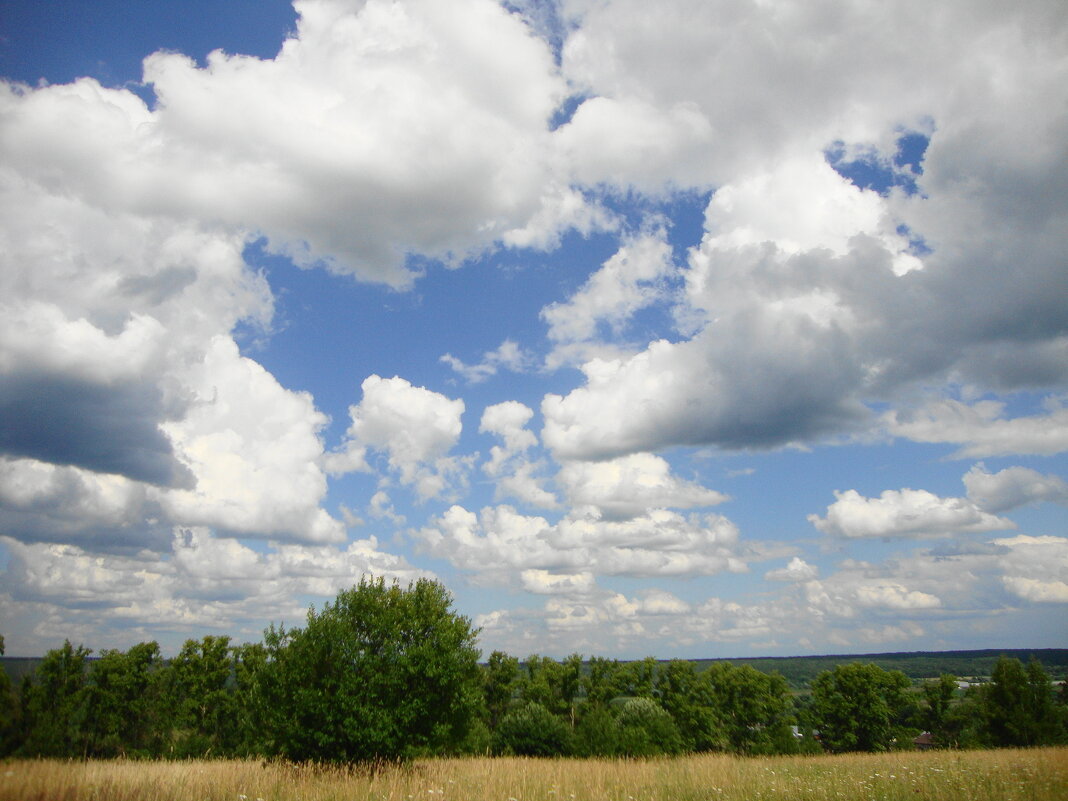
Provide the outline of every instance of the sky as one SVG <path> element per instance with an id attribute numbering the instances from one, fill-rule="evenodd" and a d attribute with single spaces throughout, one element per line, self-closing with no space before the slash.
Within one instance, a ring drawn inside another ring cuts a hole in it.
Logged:
<path id="1" fill-rule="evenodd" d="M 268 623 L 291 625 L 364 577 L 441 580 L 477 628 L 483 653 L 685 658 L 1065 646 L 1068 605 L 1068 9 L 1061 1 L 663 0 L 450 0 L 7 1 L 0 8 L 0 619 L 8 655 L 36 656 L 68 639 L 100 651 L 157 639 L 166 654 L 208 633 L 257 642 Z"/>

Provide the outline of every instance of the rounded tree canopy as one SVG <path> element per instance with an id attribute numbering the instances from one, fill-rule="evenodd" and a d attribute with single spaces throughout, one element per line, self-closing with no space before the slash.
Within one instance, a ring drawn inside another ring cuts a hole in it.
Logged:
<path id="1" fill-rule="evenodd" d="M 469 620 L 451 611 L 452 598 L 440 583 L 422 578 L 406 587 L 365 578 L 318 611 L 310 609 L 304 629 L 269 628 L 264 635 L 269 657 L 258 682 L 271 749 L 278 756 L 299 761 L 349 762 L 405 759 L 422 753 L 447 751 L 463 738 L 478 702 L 479 683 L 477 637 Z"/>

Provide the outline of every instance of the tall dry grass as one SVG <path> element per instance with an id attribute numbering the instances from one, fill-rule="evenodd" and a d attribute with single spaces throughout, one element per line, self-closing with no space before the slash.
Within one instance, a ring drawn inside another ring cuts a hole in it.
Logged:
<path id="1" fill-rule="evenodd" d="M 73 762 L 16 760 L 0 764 L 0 801 L 298 801 L 649 801 L 734 801 L 874 799 L 889 801 L 1065 801 L 1068 797 L 1068 748 L 745 759 L 716 754 L 647 761 L 490 759 L 429 760 L 372 773 L 238 761 L 145 762 L 109 761 Z"/>

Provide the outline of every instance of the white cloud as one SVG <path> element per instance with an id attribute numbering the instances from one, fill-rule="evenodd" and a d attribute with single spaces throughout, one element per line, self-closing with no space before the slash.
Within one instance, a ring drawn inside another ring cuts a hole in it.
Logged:
<path id="1" fill-rule="evenodd" d="M 299 3 L 297 30 L 273 60 L 212 52 L 203 68 L 182 54 L 159 52 L 145 59 L 144 77 L 159 98 L 152 112 L 131 92 L 103 89 L 92 80 L 7 95 L 5 104 L 17 114 L 5 138 L 10 159 L 29 166 L 35 179 L 46 182 L 61 175 L 69 190 L 114 210 L 140 209 L 214 221 L 266 233 L 274 247 L 309 265 L 322 260 L 333 270 L 402 286 L 414 277 L 403 265 L 408 250 L 448 260 L 483 250 L 508 237 L 551 244 L 558 229 L 574 218 L 589 225 L 581 198 L 553 176 L 547 122 L 566 91 L 549 49 L 520 19 L 489 0 L 460 0 L 448 9 L 424 0 L 395 4 L 374 0 L 356 7 L 343 0 L 305 0 Z"/>
<path id="2" fill-rule="evenodd" d="M 1043 603 L 1068 603 L 1068 587 L 1063 579 L 1068 573 L 1068 540 L 1062 537 L 1018 535 L 1014 537 L 995 539 L 993 543 L 1009 550 L 1008 555 L 1001 557 L 1004 563 L 1002 582 L 1011 593 L 1027 601 Z"/>
<path id="3" fill-rule="evenodd" d="M 632 519 L 654 508 L 670 508 L 685 509 L 719 504 L 728 499 L 722 494 L 671 475 L 670 465 L 661 457 L 646 453 L 638 453 L 603 462 L 569 462 L 563 466 L 556 478 L 573 507 L 595 506 L 606 519 Z"/>
<path id="4" fill-rule="evenodd" d="M 963 478 L 968 498 L 984 510 L 997 513 L 1033 503 L 1050 502 L 1068 505 L 1068 483 L 1058 476 L 1042 474 L 1032 469 L 1021 467 L 1010 467 L 992 474 L 988 472 L 984 464 L 980 463 L 973 466 Z"/>
<path id="5" fill-rule="evenodd" d="M 585 180 L 640 185 L 717 187 L 706 210 L 706 238 L 690 255 L 685 303 L 675 310 L 683 338 L 653 341 L 640 353 L 586 358 L 584 387 L 544 399 L 545 442 L 564 458 L 599 458 L 682 445 L 758 448 L 811 442 L 870 426 L 870 405 L 899 402 L 903 390 L 967 380 L 998 391 L 1057 391 L 1068 377 L 1068 323 L 1063 302 L 1063 253 L 1068 243 L 1065 153 L 1068 121 L 1048 100 L 1063 95 L 1068 70 L 1052 30 L 1052 4 L 1015 7 L 1010 15 L 953 3 L 934 23 L 908 2 L 883 11 L 873 27 L 866 7 L 845 5 L 829 18 L 817 7 L 668 3 L 650 9 L 630 1 L 603 6 L 576 1 L 566 7 L 578 22 L 564 49 L 564 73 L 590 96 L 560 133 Z M 939 425 L 891 426 L 891 433 L 932 441 L 969 442 L 965 455 L 1063 451 L 1058 411 L 1034 420 L 980 421 L 954 431 Z M 898 136 L 913 129 L 931 137 L 914 194 L 860 190 L 830 168 L 823 153 L 833 146 L 874 157 L 875 167 L 892 171 Z M 815 53 L 808 43 L 815 30 L 839 43 Z M 991 45 L 979 62 L 971 56 L 979 39 Z M 902 60 L 898 43 L 910 41 L 910 58 Z"/>
<path id="6" fill-rule="evenodd" d="M 459 359 L 448 353 L 440 357 L 440 361 L 448 365 L 470 383 L 479 383 L 497 374 L 502 368 L 514 372 L 524 372 L 532 362 L 532 357 L 524 352 L 513 340 L 506 340 L 495 350 L 484 353 L 481 362 L 469 366 Z"/>
<path id="7" fill-rule="evenodd" d="M 850 539 L 867 538 L 927 538 L 967 532 L 979 532 L 1016 528 L 1013 522 L 985 512 L 970 500 L 959 498 L 942 498 L 924 490 L 903 489 L 883 491 L 879 498 L 865 498 L 855 490 L 835 491 L 836 502 L 827 508 L 826 518 L 809 514 L 808 519 L 815 527 L 826 534 Z"/>
<path id="8" fill-rule="evenodd" d="M 799 557 L 793 557 L 786 567 L 770 570 L 763 577 L 768 580 L 794 582 L 815 579 L 818 575 L 818 569 L 814 566 L 809 564 Z"/>
<path id="9" fill-rule="evenodd" d="M 456 505 L 412 535 L 430 554 L 450 560 L 457 568 L 494 581 L 504 581 L 513 571 L 534 569 L 557 573 L 588 572 L 598 575 L 648 576 L 688 576 L 747 571 L 745 555 L 738 543 L 738 529 L 727 519 L 717 515 L 687 517 L 665 510 L 652 510 L 643 516 L 624 521 L 603 520 L 591 510 L 574 512 L 554 525 L 543 517 L 521 515 L 512 507 L 504 505 L 484 508 L 478 515 Z"/>
<path id="10" fill-rule="evenodd" d="M 585 571 L 574 573 L 553 573 L 547 570 L 533 569 L 527 569 L 520 572 L 520 579 L 523 587 L 526 591 L 541 595 L 559 594 L 570 595 L 581 595 L 590 593 L 595 586 L 595 579 L 592 573 Z"/>
<path id="11" fill-rule="evenodd" d="M 496 482 L 495 495 L 497 499 L 513 498 L 527 505 L 548 509 L 556 508 L 559 504 L 555 496 L 542 486 L 546 479 L 540 474 L 545 466 L 543 460 L 531 460 L 526 453 L 537 444 L 537 437 L 526 428 L 534 413 L 530 408 L 516 401 L 507 401 L 486 407 L 481 418 L 479 432 L 495 434 L 503 441 L 503 445 L 495 445 L 491 447 L 489 460 L 482 465 L 482 471 Z"/>
<path id="12" fill-rule="evenodd" d="M 542 309 L 541 316 L 548 325 L 548 336 L 557 346 L 546 362 L 550 368 L 566 363 L 571 355 L 586 352 L 597 345 L 575 346 L 598 339 L 599 329 L 603 326 L 618 336 L 634 313 L 664 297 L 664 279 L 674 268 L 670 246 L 666 240 L 667 233 L 662 226 L 625 239 L 619 250 L 588 278 L 585 284 L 565 301 L 551 304 Z"/>
<path id="13" fill-rule="evenodd" d="M 300 622 L 306 613 L 305 603 L 296 599 L 308 595 L 329 599 L 367 574 L 405 581 L 432 574 L 409 565 L 403 558 L 380 551 L 375 538 L 351 541 L 346 547 L 281 544 L 272 550 L 258 551 L 233 539 L 213 537 L 207 529 L 176 527 L 168 547 L 156 553 L 98 554 L 73 545 L 37 543 L 29 545 L 6 536 L 0 539 L 10 556 L 3 580 L 8 598 L 5 619 L 38 621 L 19 638 L 30 647 L 53 647 L 56 635 L 102 647 L 128 647 L 130 636 L 149 636 L 162 641 L 166 650 L 176 650 L 183 638 L 219 630 L 236 637 L 258 638 L 267 622 Z"/>
<path id="14" fill-rule="evenodd" d="M 438 496 L 448 489 L 451 481 L 464 481 L 465 466 L 463 459 L 446 456 L 459 439 L 462 429 L 461 417 L 465 408 L 462 399 L 454 400 L 398 377 L 386 379 L 373 374 L 362 382 L 363 396 L 359 404 L 350 407 L 351 424 L 347 432 L 347 439 L 340 451 L 339 462 L 364 463 L 364 449 L 369 448 L 386 454 L 390 469 L 396 473 L 402 483 L 413 486 L 420 498 L 425 499 Z M 359 454 L 355 459 L 349 454 Z"/>
<path id="15" fill-rule="evenodd" d="M 327 479 L 317 464 L 323 451 L 319 433 L 327 418 L 316 410 L 310 394 L 287 391 L 258 363 L 240 356 L 232 339 L 219 337 L 213 341 L 202 363 L 190 366 L 187 384 L 194 399 L 185 418 L 163 426 L 180 457 L 198 479 L 195 490 L 171 490 L 161 500 L 171 519 L 245 535 L 298 539 L 310 542 L 341 542 L 346 538 L 343 526 L 318 506 L 327 492 Z"/>
<path id="16" fill-rule="evenodd" d="M 954 454 L 958 458 L 999 456 L 1021 454 L 1051 455 L 1068 450 L 1068 410 L 1061 401 L 1050 402 L 1048 413 L 1012 418 L 1005 415 L 1005 403 L 988 399 L 970 404 L 951 399 L 946 399 L 913 411 L 901 410 L 888 412 L 884 418 L 887 431 L 894 435 L 920 442 L 951 443 L 963 446 Z"/>
<path id="17" fill-rule="evenodd" d="M 1054 580 L 1046 581 L 1024 577 L 1012 576 L 1005 576 L 1003 580 L 1007 589 L 1019 597 L 1032 602 L 1068 603 L 1068 583 L 1060 580 Z"/>

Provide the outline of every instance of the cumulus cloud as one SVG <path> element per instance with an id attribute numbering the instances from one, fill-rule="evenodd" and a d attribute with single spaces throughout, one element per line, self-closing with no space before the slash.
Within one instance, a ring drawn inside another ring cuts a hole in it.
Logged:
<path id="1" fill-rule="evenodd" d="M 446 12 L 434 2 L 352 4 L 341 0 L 304 0 L 297 4 L 297 30 L 272 60 L 213 51 L 202 68 L 183 54 L 159 52 L 144 60 L 144 78 L 158 98 L 151 110 L 132 92 L 104 89 L 88 78 L 72 85 L 9 93 L 7 106 L 15 109 L 17 124 L 7 126 L 8 155 L 33 167 L 36 179 L 47 180 L 68 167 L 67 188 L 112 209 L 142 208 L 264 231 L 275 248 L 308 266 L 322 262 L 333 270 L 402 287 L 413 279 L 403 260 L 409 250 L 449 261 L 484 250 L 505 237 L 550 245 L 561 227 L 584 215 L 582 197 L 554 177 L 547 148 L 549 119 L 566 92 L 549 47 L 518 16 L 487 0 L 462 0 Z M 64 108 L 81 106 L 77 119 L 64 119 Z"/>
<path id="2" fill-rule="evenodd" d="M 705 6 L 699 14 L 682 2 L 650 9 L 575 3 L 579 27 L 564 47 L 564 72 L 592 96 L 560 133 L 588 180 L 614 181 L 627 161 L 642 165 L 624 174 L 636 185 L 716 186 L 707 208 L 704 242 L 690 253 L 684 301 L 676 310 L 681 338 L 653 341 L 641 353 L 587 360 L 584 387 L 544 399 L 545 441 L 563 458 L 598 458 L 681 445 L 757 448 L 816 441 L 871 426 L 870 406 L 899 399 L 902 388 L 967 380 L 1001 392 L 1063 387 L 1068 339 L 1062 263 L 1068 207 L 1063 201 L 1068 120 L 1048 105 L 1048 96 L 1060 96 L 1066 68 L 1048 26 L 1052 6 L 1036 4 L 1003 16 L 954 7 L 944 20 L 925 26 L 904 64 L 896 47 L 917 10 L 905 4 L 886 11 L 876 28 L 858 24 L 859 7 L 842 7 L 832 21 L 814 9 Z M 975 442 L 965 455 L 1060 451 L 1059 410 L 1033 420 L 979 420 L 967 430 L 898 419 L 891 411 L 891 433 L 925 441 Z M 833 146 L 891 165 L 902 130 L 920 130 L 930 141 L 914 179 L 918 192 L 862 189 L 833 170 L 824 153 Z M 812 55 L 804 31 L 841 31 L 840 46 Z M 977 36 L 998 45 L 982 66 L 967 57 Z M 691 149 L 643 122 L 650 116 L 701 145 Z M 735 37 L 738 29 L 761 31 L 761 36 Z M 592 144 L 611 137 L 613 148 Z"/>
<path id="3" fill-rule="evenodd" d="M 1062 537 L 1018 535 L 1011 538 L 996 539 L 994 543 L 1008 549 L 1008 555 L 1003 557 L 1005 565 L 1002 581 L 1007 590 L 1022 600 L 1040 603 L 1062 603 L 1068 600 L 1068 588 L 1063 577 L 1068 574 L 1068 540 Z"/>
<path id="4" fill-rule="evenodd" d="M 818 569 L 814 566 L 809 564 L 799 557 L 793 557 L 786 567 L 770 570 L 764 576 L 766 580 L 795 582 L 815 579 L 818 575 Z"/>
<path id="5" fill-rule="evenodd" d="M 1068 483 L 1058 476 L 1050 474 L 1044 475 L 1032 469 L 1021 467 L 1010 467 L 992 474 L 986 468 L 984 464 L 980 463 L 972 467 L 963 478 L 968 498 L 985 510 L 996 513 L 1009 510 L 1033 503 L 1050 502 L 1068 505 Z"/>
<path id="6" fill-rule="evenodd" d="M 826 517 L 810 514 L 807 519 L 818 529 L 826 534 L 850 539 L 867 538 L 927 538 L 967 532 L 980 532 L 1016 528 L 1013 522 L 984 511 L 971 501 L 963 498 L 942 498 L 924 490 L 903 489 L 883 491 L 879 498 L 865 498 L 855 490 L 835 491 L 836 502 L 827 508 Z"/>
<path id="7" fill-rule="evenodd" d="M 365 465 L 365 451 L 369 449 L 385 454 L 389 469 L 396 474 L 402 483 L 413 487 L 421 499 L 439 496 L 449 487 L 450 481 L 463 480 L 466 466 L 462 459 L 446 456 L 459 439 L 462 429 L 461 417 L 465 408 L 463 400 L 452 399 L 422 387 L 416 387 L 400 376 L 386 379 L 373 374 L 362 382 L 363 396 L 359 404 L 350 407 L 351 422 L 343 447 L 328 464 L 334 469 L 351 465 Z"/>
<path id="8" fill-rule="evenodd" d="M 528 458 L 528 451 L 538 444 L 536 435 L 526 428 L 534 413 L 532 409 L 516 401 L 507 401 L 486 407 L 481 418 L 479 432 L 495 434 L 504 444 L 491 446 L 489 459 L 482 466 L 482 471 L 496 482 L 495 494 L 498 499 L 513 498 L 527 505 L 549 509 L 559 506 L 556 496 L 543 487 L 545 479 L 540 473 L 545 468 L 544 460 Z"/>
<path id="9" fill-rule="evenodd" d="M 1000 456 L 1020 454 L 1052 455 L 1068 450 L 1068 410 L 1060 400 L 1051 400 L 1047 413 L 1009 418 L 1005 412 L 1006 404 L 1000 401 L 984 400 L 970 404 L 952 399 L 944 399 L 915 410 L 905 409 L 888 412 L 884 418 L 887 431 L 894 435 L 920 442 L 949 443 L 961 445 L 955 456 L 959 458 Z"/>
<path id="10" fill-rule="evenodd" d="M 663 298 L 665 294 L 665 279 L 674 269 L 670 245 L 666 241 L 667 231 L 661 226 L 649 231 L 626 238 L 618 251 L 587 279 L 586 283 L 565 301 L 553 303 L 542 309 L 541 316 L 548 325 L 548 335 L 555 347 L 546 361 L 549 368 L 589 358 L 590 354 L 609 349 L 601 340 L 617 339 L 632 316 L 638 311 Z M 597 336 L 602 328 L 614 336 L 603 337 Z"/>
<path id="11" fill-rule="evenodd" d="M 670 508 L 685 509 L 719 504 L 728 499 L 725 495 L 671 475 L 670 466 L 666 460 L 653 454 L 639 453 L 603 462 L 572 462 L 564 464 L 556 478 L 557 484 L 561 486 L 573 507 L 592 506 L 599 510 L 604 519 L 619 520 L 632 519 L 652 508 Z"/>
<path id="12" fill-rule="evenodd" d="M 646 515 L 623 521 L 604 520 L 591 510 L 573 512 L 555 524 L 540 516 L 521 515 L 511 506 L 484 507 L 478 515 L 456 505 L 412 535 L 422 547 L 435 556 L 449 559 L 457 568 L 501 582 L 515 570 L 542 570 L 559 574 L 588 572 L 598 575 L 647 576 L 688 576 L 747 571 L 745 550 L 738 544 L 738 529 L 727 519 L 717 515 L 684 517 L 668 510 L 651 510 Z"/>
<path id="13" fill-rule="evenodd" d="M 166 547 L 171 525 L 208 525 L 247 536 L 323 542 L 344 539 L 342 526 L 319 507 L 327 483 L 316 462 L 323 448 L 317 435 L 325 420 L 308 395 L 285 390 L 255 362 L 241 355 L 231 333 L 240 322 L 267 331 L 274 303 L 264 277 L 249 269 L 242 256 L 242 238 L 195 224 L 102 209 L 64 189 L 38 184 L 16 171 L 14 163 L 0 171 L 0 204 L 4 211 L 0 281 L 0 451 L 6 454 L 0 509 L 6 533 L 28 541 L 77 542 L 85 547 Z M 4 96 L 16 139 L 20 117 L 17 96 Z M 35 165 L 18 162 L 17 170 L 32 171 Z M 66 180 L 63 160 L 54 166 Z"/>

